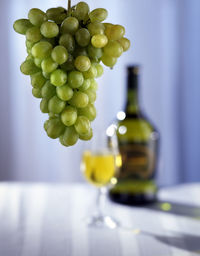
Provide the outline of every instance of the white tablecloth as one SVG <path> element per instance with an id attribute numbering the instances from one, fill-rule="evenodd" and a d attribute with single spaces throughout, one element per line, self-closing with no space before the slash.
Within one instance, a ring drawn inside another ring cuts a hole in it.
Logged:
<path id="1" fill-rule="evenodd" d="M 108 256 L 166 256 L 170 255 L 177 256 L 200 255 L 200 184 L 183 185 L 166 189 L 162 189 L 159 194 L 159 198 L 164 202 L 171 202 L 171 211 L 161 211 L 157 205 L 146 208 L 141 208 L 124 206 L 107 201 L 105 209 L 121 222 L 122 228 L 112 230 L 89 228 L 85 225 L 84 218 L 90 214 L 94 209 L 95 189 L 87 185 L 76 184 L 74 185 L 67 184 L 57 185 L 36 184 L 0 183 L 0 256 Z M 167 209 L 170 205 L 165 205 Z"/>

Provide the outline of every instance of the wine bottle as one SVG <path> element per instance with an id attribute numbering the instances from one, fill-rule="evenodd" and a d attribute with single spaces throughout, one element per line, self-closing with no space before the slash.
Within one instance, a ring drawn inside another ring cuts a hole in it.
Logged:
<path id="1" fill-rule="evenodd" d="M 118 179 L 118 183 L 110 190 L 109 195 L 112 200 L 120 203 L 134 205 L 140 205 L 156 201 L 157 187 L 155 180 L 158 156 L 159 134 L 154 126 L 144 114 L 141 109 L 138 99 L 139 73 L 139 66 L 132 66 L 128 68 L 128 76 L 127 97 L 125 111 L 118 112 L 117 117 L 116 130 L 117 128 L 117 138 L 120 152 L 122 159 L 122 164 Z"/>

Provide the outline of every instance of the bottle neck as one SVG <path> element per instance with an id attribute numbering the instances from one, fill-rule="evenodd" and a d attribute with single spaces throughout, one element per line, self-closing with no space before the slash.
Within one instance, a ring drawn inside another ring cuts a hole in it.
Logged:
<path id="1" fill-rule="evenodd" d="M 126 108 L 125 110 L 127 114 L 135 114 L 139 113 L 139 108 L 138 93 L 137 89 L 131 89 L 129 88 L 127 92 L 127 97 Z"/>
<path id="2" fill-rule="evenodd" d="M 138 75 L 129 74 L 128 77 L 127 95 L 127 99 L 126 106 L 125 110 L 127 114 L 131 115 L 134 114 L 138 114 L 139 112 L 139 105 L 138 88 Z"/>

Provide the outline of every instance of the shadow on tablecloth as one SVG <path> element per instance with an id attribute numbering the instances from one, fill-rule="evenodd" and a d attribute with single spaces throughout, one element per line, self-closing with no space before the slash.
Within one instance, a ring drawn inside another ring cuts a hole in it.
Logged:
<path id="1" fill-rule="evenodd" d="M 144 235 L 152 236 L 155 239 L 160 242 L 168 245 L 168 246 L 177 248 L 192 252 L 199 253 L 200 255 L 200 236 L 193 235 L 184 233 L 174 232 L 169 232 L 172 234 L 164 235 L 159 235 L 144 231 L 143 234 Z"/>

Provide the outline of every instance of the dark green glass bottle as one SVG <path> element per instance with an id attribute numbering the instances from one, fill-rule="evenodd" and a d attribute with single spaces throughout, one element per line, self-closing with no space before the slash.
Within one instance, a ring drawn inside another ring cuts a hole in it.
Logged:
<path id="1" fill-rule="evenodd" d="M 159 133 L 141 110 L 138 100 L 139 70 L 139 66 L 128 67 L 128 76 L 127 99 L 125 109 L 125 111 L 120 111 L 117 115 L 117 135 L 120 153 L 122 157 L 122 165 L 117 185 L 111 189 L 109 195 L 112 200 L 120 203 L 136 205 L 144 204 L 152 202 L 156 200 L 157 186 L 155 180 L 158 156 L 158 151 Z"/>

